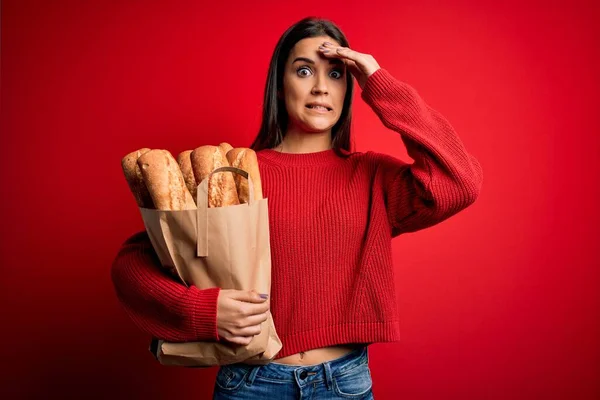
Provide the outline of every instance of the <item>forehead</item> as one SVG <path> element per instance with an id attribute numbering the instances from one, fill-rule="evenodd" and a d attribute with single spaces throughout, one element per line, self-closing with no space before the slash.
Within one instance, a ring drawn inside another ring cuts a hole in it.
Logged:
<path id="1" fill-rule="evenodd" d="M 289 66 L 299 57 L 304 60 L 315 60 L 318 62 L 327 60 L 325 56 L 321 54 L 319 54 L 318 47 L 326 41 L 330 42 L 337 46 L 341 46 L 339 42 L 328 35 L 303 39 L 297 42 L 290 52 L 287 62 Z M 329 64 L 338 64 L 343 65 L 343 61 L 334 58 L 329 60 Z"/>
<path id="2" fill-rule="evenodd" d="M 318 47 L 326 41 L 330 42 L 337 46 L 341 46 L 339 42 L 329 36 L 325 35 L 323 36 L 313 37 L 309 38 L 305 38 L 297 42 L 290 52 L 291 55 L 305 55 L 314 53 L 318 51 Z"/>

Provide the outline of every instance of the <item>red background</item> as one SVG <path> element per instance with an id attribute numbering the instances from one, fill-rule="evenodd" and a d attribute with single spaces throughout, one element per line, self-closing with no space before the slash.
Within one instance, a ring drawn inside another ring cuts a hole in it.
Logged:
<path id="1" fill-rule="evenodd" d="M 525 6 L 519 2 L 427 2 L 414 0 L 354 2 L 295 2 L 285 7 L 279 1 L 214 3 L 151 1 L 2 1 L 2 85 L 0 181 L 2 185 L 1 268 L 3 398 L 47 398 L 51 393 L 66 397 L 158 399 L 191 396 L 200 399 L 211 397 L 216 369 L 194 370 L 159 366 L 147 351 L 148 339 L 128 320 L 115 298 L 109 274 L 111 262 L 124 238 L 144 226 L 120 169 L 120 157 L 139 147 L 166 148 L 173 153 L 226 140 L 235 146 L 249 146 L 258 129 L 266 71 L 275 43 L 287 27 L 308 14 L 329 18 L 340 25 L 355 50 L 373 55 L 382 67 L 417 89 L 426 101 L 450 120 L 469 151 L 479 159 L 484 169 L 484 189 L 475 205 L 434 227 L 393 240 L 404 340 L 370 347 L 375 399 L 597 399 L 600 395 L 599 231 L 597 154 L 600 147 L 598 119 L 599 57 L 598 7 L 578 1 L 542 2 Z M 374 150 L 407 159 L 400 136 L 384 127 L 356 90 L 353 134 L 357 151 Z"/>

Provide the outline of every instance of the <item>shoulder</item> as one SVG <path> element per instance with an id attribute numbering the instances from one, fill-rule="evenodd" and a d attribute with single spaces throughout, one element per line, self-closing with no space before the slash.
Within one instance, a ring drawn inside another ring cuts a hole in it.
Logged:
<path id="1" fill-rule="evenodd" d="M 367 151 L 360 154 L 360 158 L 361 162 L 365 163 L 371 166 L 376 170 L 387 169 L 395 169 L 409 165 L 410 163 L 389 154 L 372 151 Z"/>
<path id="2" fill-rule="evenodd" d="M 386 182 L 394 179 L 400 173 L 410 167 L 411 163 L 389 154 L 369 150 L 362 152 L 355 152 L 348 154 L 347 162 L 352 165 L 352 169 L 356 171 L 361 171 L 369 180 L 372 184 L 376 182 Z"/>

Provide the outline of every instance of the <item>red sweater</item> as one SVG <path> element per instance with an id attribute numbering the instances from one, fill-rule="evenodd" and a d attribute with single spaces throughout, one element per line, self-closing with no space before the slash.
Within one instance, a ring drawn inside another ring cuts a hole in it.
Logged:
<path id="1" fill-rule="evenodd" d="M 400 337 L 391 248 L 391 239 L 405 232 L 412 232 L 437 224 L 472 204 L 478 196 L 482 183 L 482 170 L 477 160 L 468 153 L 452 127 L 443 116 L 428 106 L 411 86 L 397 80 L 384 69 L 380 69 L 369 77 L 361 94 L 386 127 L 400 134 L 408 153 L 415 162 L 410 164 L 388 155 L 369 151 L 348 153 L 341 157 L 331 150 L 305 154 L 280 153 L 269 149 L 257 152 L 264 196 L 268 198 L 272 263 L 271 310 L 276 329 L 283 345 L 278 358 L 315 348 L 354 342 L 366 343 L 397 341 Z M 199 289 L 193 286 L 189 288 L 162 273 L 147 235 L 141 231 L 125 241 L 112 266 L 112 278 L 119 300 L 135 324 L 149 335 L 170 341 L 204 341 L 219 340 L 216 324 L 217 298 L 220 288 Z"/>

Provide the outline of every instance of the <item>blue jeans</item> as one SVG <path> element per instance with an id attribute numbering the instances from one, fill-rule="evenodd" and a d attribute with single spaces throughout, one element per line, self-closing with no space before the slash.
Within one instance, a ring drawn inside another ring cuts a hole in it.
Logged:
<path id="1" fill-rule="evenodd" d="M 214 388 L 213 400 L 228 399 L 250 400 L 261 399 L 293 400 L 302 399 L 345 399 L 366 400 L 373 399 L 371 374 L 368 364 L 368 347 L 364 346 L 336 359 L 316 365 L 304 366 L 279 364 L 275 361 L 265 365 L 250 365 L 239 363 L 221 366 L 218 371 Z"/>

